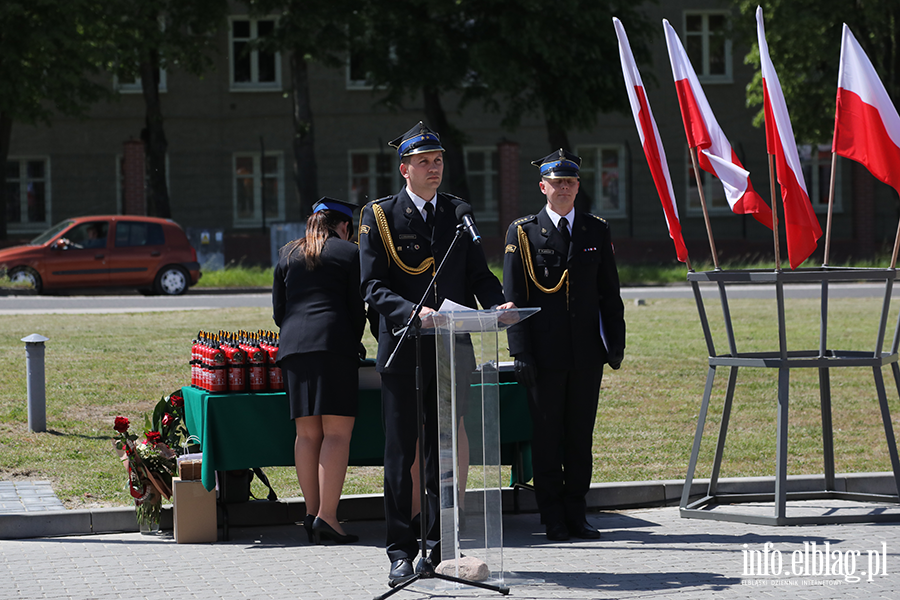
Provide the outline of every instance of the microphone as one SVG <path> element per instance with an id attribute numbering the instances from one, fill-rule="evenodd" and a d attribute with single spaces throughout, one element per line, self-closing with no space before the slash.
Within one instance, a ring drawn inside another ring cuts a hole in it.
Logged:
<path id="1" fill-rule="evenodd" d="M 472 216 L 472 209 L 470 205 L 465 203 L 457 206 L 455 213 L 457 218 L 468 232 L 474 244 L 479 245 L 481 244 L 482 239 L 478 231 Z"/>

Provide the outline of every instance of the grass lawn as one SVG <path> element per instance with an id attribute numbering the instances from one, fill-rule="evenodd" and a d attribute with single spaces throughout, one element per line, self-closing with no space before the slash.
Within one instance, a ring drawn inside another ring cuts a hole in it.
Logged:
<path id="1" fill-rule="evenodd" d="M 98 315 L 0 315 L 0 479 L 49 479 L 67 507 L 131 505 L 125 485 L 125 473 L 112 448 L 113 417 L 124 414 L 138 426 L 158 399 L 189 382 L 190 341 L 198 330 L 274 329 L 269 309 L 220 310 Z M 654 300 L 640 306 L 627 304 L 628 345 L 622 369 L 605 373 L 594 435 L 594 482 L 684 478 L 707 371 L 706 352 L 694 303 L 687 300 Z M 891 470 L 871 370 L 862 368 L 831 371 L 837 471 L 842 473 Z M 776 370 L 742 369 L 739 375 L 722 477 L 774 474 Z M 792 375 L 788 473 L 792 475 L 822 472 L 821 431 L 817 371 L 795 370 Z M 831 299 L 830 348 L 873 349 L 880 299 Z M 36 332 L 51 338 L 46 347 L 47 433 L 32 433 L 27 430 L 27 396 L 23 337 Z M 777 349 L 774 301 L 732 300 L 739 351 Z M 790 300 L 788 338 L 790 349 L 818 348 L 818 300 Z M 707 426 L 708 440 L 702 451 L 697 477 L 708 477 L 728 372 L 720 368 Z M 380 468 L 351 468 L 344 493 L 381 492 Z M 300 496 L 292 468 L 266 468 L 280 497 Z M 726 348 L 717 305 L 707 305 L 720 353 Z M 896 428 L 900 409 L 889 369 L 884 369 Z M 375 343 L 367 331 L 364 343 L 374 357 Z M 235 444 L 265 444 L 265 439 L 238 439 Z M 263 498 L 263 488 L 253 488 Z"/>

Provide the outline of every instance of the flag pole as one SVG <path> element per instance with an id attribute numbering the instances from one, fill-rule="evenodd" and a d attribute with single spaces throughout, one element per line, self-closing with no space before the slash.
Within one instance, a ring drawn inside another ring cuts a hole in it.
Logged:
<path id="1" fill-rule="evenodd" d="M 696 147 L 691 147 L 690 152 L 695 179 L 701 203 L 703 214 L 708 236 L 712 258 L 715 270 L 720 270 L 718 259 L 710 222 L 709 215 L 705 198 L 705 191 L 700 176 L 698 164 Z"/>
<path id="2" fill-rule="evenodd" d="M 779 237 L 778 230 L 778 205 L 776 191 L 776 184 L 775 169 L 773 156 L 770 152 L 768 156 L 772 212 L 774 243 L 775 265 L 776 272 L 781 270 L 780 259 Z"/>
<path id="3" fill-rule="evenodd" d="M 833 150 L 832 154 L 831 175 L 829 192 L 828 209 L 826 227 L 826 234 L 824 254 L 823 267 L 827 267 L 829 262 L 829 257 L 831 238 L 833 209 L 835 188 L 836 170 L 837 155 Z"/>
<path id="4" fill-rule="evenodd" d="M 900 248 L 900 223 L 898 223 L 898 228 L 896 236 L 890 266 L 890 270 L 895 268 L 898 256 L 898 248 Z"/>

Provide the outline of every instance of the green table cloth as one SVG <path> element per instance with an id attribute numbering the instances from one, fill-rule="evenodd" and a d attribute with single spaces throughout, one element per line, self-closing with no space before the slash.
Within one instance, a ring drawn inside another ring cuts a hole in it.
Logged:
<path id="1" fill-rule="evenodd" d="M 295 424 L 290 418 L 288 401 L 285 392 L 263 393 L 212 393 L 186 385 L 182 389 L 185 405 L 185 420 L 188 431 L 199 439 L 203 455 L 201 479 L 207 491 L 216 488 L 215 472 L 265 466 L 294 466 Z M 521 385 L 512 382 L 500 384 L 500 418 L 501 460 L 514 466 L 513 481 L 524 482 L 531 479 L 530 443 L 532 429 L 525 390 Z M 350 464 L 357 466 L 383 466 L 384 436 L 382 425 L 380 389 L 361 389 L 359 393 L 359 409 L 350 444 Z M 476 424 L 477 419 L 467 419 L 467 423 Z"/>

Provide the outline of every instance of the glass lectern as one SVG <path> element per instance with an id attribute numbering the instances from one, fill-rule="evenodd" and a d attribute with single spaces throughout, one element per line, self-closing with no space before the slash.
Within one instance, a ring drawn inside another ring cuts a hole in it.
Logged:
<path id="1" fill-rule="evenodd" d="M 462 555 L 482 561 L 488 569 L 486 583 L 503 584 L 504 575 L 501 488 L 502 484 L 500 454 L 498 333 L 538 312 L 538 308 L 505 310 L 475 310 L 441 311 L 432 314 L 436 339 L 440 489 L 441 561 L 453 561 L 455 572 L 444 572 L 460 578 L 459 559 Z"/>

